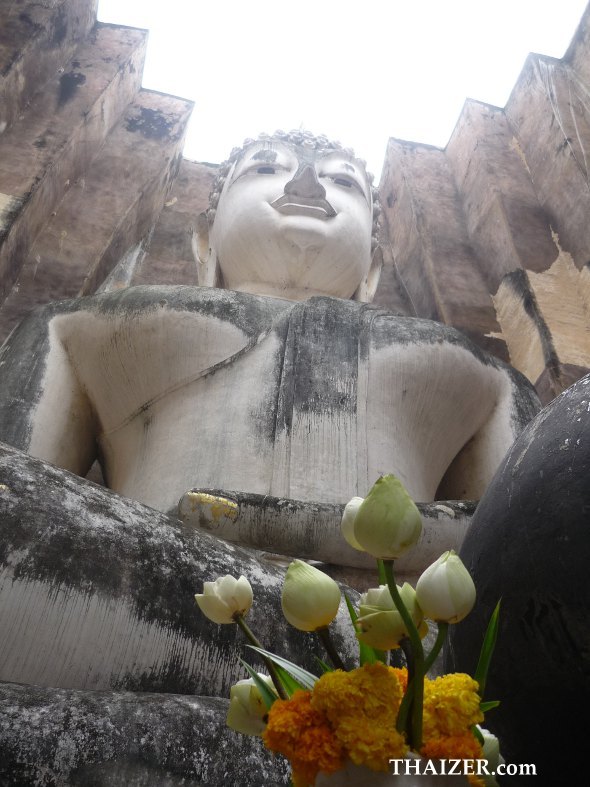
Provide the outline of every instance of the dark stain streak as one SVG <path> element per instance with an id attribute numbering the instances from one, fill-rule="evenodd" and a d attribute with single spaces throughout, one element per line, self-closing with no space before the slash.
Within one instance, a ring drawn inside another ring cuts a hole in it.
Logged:
<path id="1" fill-rule="evenodd" d="M 51 40 L 51 44 L 57 47 L 61 46 L 67 36 L 68 28 L 68 23 L 65 9 L 63 5 L 62 5 L 59 12 L 56 17 L 54 24 L 53 35 Z"/>
<path id="2" fill-rule="evenodd" d="M 86 81 L 86 76 L 79 72 L 75 71 L 71 71 L 63 74 L 60 79 L 60 83 L 58 99 L 58 106 L 62 106 L 72 98 L 76 92 L 77 88 L 84 84 Z"/>
<path id="3" fill-rule="evenodd" d="M 12 68 L 18 61 L 22 59 L 23 55 L 22 50 L 14 50 L 11 57 L 8 60 L 5 66 L 0 73 L 1 76 L 3 77 L 7 76 Z"/>
<path id="4" fill-rule="evenodd" d="M 550 330 L 541 313 L 534 295 L 530 287 L 527 275 L 524 270 L 520 269 L 505 276 L 503 280 L 521 301 L 523 308 L 535 325 L 540 336 L 545 363 L 552 376 L 559 377 L 559 360 L 553 342 Z"/>
<path id="5" fill-rule="evenodd" d="M 126 129 L 132 133 L 137 132 L 141 133 L 146 139 L 157 139 L 159 140 L 168 138 L 172 140 L 177 139 L 178 131 L 176 135 L 171 134 L 174 127 L 174 120 L 158 110 L 154 110 L 146 107 L 141 107 L 139 112 L 126 119 Z"/>

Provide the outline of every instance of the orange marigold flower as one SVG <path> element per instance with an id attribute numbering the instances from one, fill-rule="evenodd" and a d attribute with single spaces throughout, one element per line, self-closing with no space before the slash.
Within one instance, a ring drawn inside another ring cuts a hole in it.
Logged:
<path id="1" fill-rule="evenodd" d="M 482 758 L 482 747 L 470 731 L 461 735 L 433 737 L 425 740 L 421 749 L 421 753 L 425 758 L 440 759 L 478 759 Z"/>
<path id="2" fill-rule="evenodd" d="M 276 700 L 269 712 L 268 721 L 263 737 L 265 745 L 271 750 L 281 753 L 289 759 L 292 766 L 294 783 L 299 787 L 313 784 L 319 770 L 331 773 L 343 767 L 344 759 L 344 752 L 333 732 L 324 713 L 313 708 L 311 704 L 311 693 L 307 691 L 296 691 L 290 700 Z"/>
<path id="3" fill-rule="evenodd" d="M 480 698 L 478 692 L 478 684 L 472 677 L 462 673 L 453 673 L 439 677 L 434 680 L 425 679 L 424 692 L 424 722 L 423 731 L 425 740 L 441 736 L 460 736 L 466 734 L 472 725 L 479 723 L 483 720 L 483 715 L 480 709 Z"/>
<path id="4" fill-rule="evenodd" d="M 420 752 L 425 758 L 432 759 L 481 759 L 483 756 L 482 747 L 470 731 L 461 735 L 443 736 L 430 738 L 424 742 Z M 474 775 L 469 775 L 468 780 L 472 787 L 485 787 L 484 781 L 480 778 Z"/>
<path id="5" fill-rule="evenodd" d="M 389 667 L 390 672 L 394 674 L 398 681 L 400 685 L 402 691 L 402 695 L 406 693 L 407 688 L 408 678 L 408 673 L 406 668 Z"/>

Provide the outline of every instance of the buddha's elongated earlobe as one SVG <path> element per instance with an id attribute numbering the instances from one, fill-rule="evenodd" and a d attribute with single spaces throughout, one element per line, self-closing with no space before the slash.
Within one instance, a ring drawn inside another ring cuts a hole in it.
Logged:
<path id="1" fill-rule="evenodd" d="M 206 212 L 204 212 L 198 215 L 195 228 L 193 232 L 191 243 L 194 257 L 197 263 L 198 284 L 201 286 L 208 286 L 213 287 L 218 286 L 219 280 L 219 274 L 215 250 L 210 247 L 210 240 L 209 225 Z"/>
<path id="2" fill-rule="evenodd" d="M 373 253 L 369 270 L 366 276 L 360 284 L 353 296 L 353 300 L 368 303 L 372 302 L 379 282 L 383 265 L 383 255 L 381 247 L 377 246 Z"/>

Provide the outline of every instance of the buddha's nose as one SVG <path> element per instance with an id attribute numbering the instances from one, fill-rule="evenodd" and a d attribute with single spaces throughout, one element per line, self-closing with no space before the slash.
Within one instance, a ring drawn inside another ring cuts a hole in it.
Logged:
<path id="1" fill-rule="evenodd" d="M 301 164 L 292 179 L 285 185 L 284 190 L 285 194 L 312 199 L 325 199 L 326 195 L 326 191 L 317 178 L 315 167 L 309 164 Z"/>

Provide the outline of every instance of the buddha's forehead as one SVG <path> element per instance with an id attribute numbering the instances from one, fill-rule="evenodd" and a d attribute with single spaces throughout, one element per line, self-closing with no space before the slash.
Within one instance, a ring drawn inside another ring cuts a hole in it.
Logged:
<path id="1" fill-rule="evenodd" d="M 355 157 L 352 151 L 342 148 L 338 149 L 319 147 L 309 144 L 299 144 L 269 139 L 267 140 L 259 140 L 244 148 L 234 164 L 234 170 L 243 162 L 255 160 L 267 163 L 279 162 L 284 159 L 295 161 L 300 164 L 316 164 L 321 161 L 331 160 L 341 162 L 344 168 L 354 172 L 362 173 L 369 185 L 372 178 L 366 173 L 365 162 Z"/>

